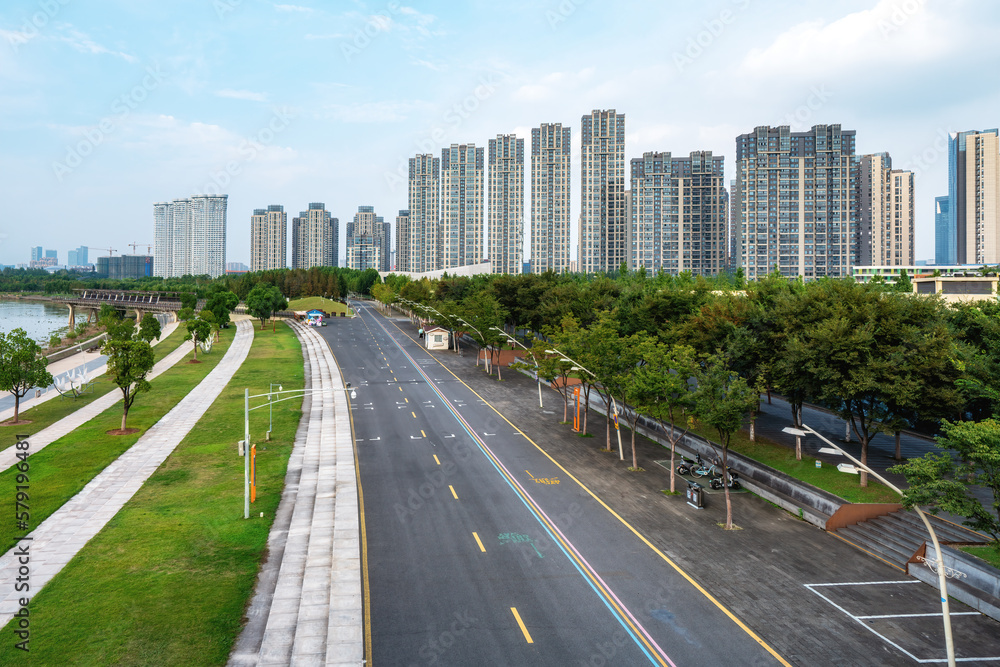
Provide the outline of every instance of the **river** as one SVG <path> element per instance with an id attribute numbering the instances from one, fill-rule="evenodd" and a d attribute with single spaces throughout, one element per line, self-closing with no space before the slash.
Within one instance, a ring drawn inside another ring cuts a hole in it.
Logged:
<path id="1" fill-rule="evenodd" d="M 53 333 L 65 331 L 68 325 L 69 312 L 68 307 L 44 302 L 13 300 L 0 300 L 0 332 L 6 333 L 16 328 L 22 328 L 34 339 L 44 347 Z"/>

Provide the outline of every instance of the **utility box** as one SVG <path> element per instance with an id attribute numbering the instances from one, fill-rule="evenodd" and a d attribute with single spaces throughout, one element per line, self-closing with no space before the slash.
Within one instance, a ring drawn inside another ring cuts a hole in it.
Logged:
<path id="1" fill-rule="evenodd" d="M 245 442 L 244 440 L 240 440 L 239 442 L 238 440 L 238 455 L 242 457 L 243 456 L 245 455 Z"/>
<path id="2" fill-rule="evenodd" d="M 696 509 L 704 509 L 704 487 L 696 482 L 688 482 L 687 490 L 686 492 L 687 504 L 688 504 Z"/>

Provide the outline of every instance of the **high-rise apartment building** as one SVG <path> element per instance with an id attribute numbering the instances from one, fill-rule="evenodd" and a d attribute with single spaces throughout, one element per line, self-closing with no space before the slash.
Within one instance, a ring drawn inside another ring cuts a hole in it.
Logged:
<path id="1" fill-rule="evenodd" d="M 950 196 L 940 196 L 935 198 L 935 264 L 939 266 L 957 265 L 957 235 L 950 212 Z"/>
<path id="2" fill-rule="evenodd" d="M 808 280 L 824 276 L 849 277 L 856 253 L 855 205 L 856 195 L 855 131 L 842 131 L 840 125 L 815 125 L 809 132 L 790 132 L 788 126 L 772 127 L 762 126 L 736 139 L 736 188 L 733 195 L 739 216 L 737 227 L 738 266 L 744 267 L 748 280 L 763 276 L 777 268 L 786 277 L 802 276 Z"/>
<path id="3" fill-rule="evenodd" d="M 292 269 L 307 269 L 317 266 L 338 266 L 339 244 L 339 219 L 331 216 L 324 203 L 310 203 L 307 211 L 301 211 L 298 217 L 293 218 L 292 229 Z"/>
<path id="4" fill-rule="evenodd" d="M 389 240 L 387 236 L 391 231 L 389 224 L 384 222 L 383 218 L 375 214 L 373 206 L 360 206 L 352 222 L 347 223 L 347 243 L 346 264 L 348 268 L 359 270 L 373 268 L 379 271 L 388 271 L 390 262 L 389 251 Z"/>
<path id="5" fill-rule="evenodd" d="M 509 274 L 520 274 L 523 268 L 524 218 L 524 140 L 512 135 L 498 135 L 496 139 L 489 140 L 488 151 L 488 213 L 487 226 L 489 243 L 488 250 L 492 273 Z"/>
<path id="6" fill-rule="evenodd" d="M 266 209 L 255 209 L 251 219 L 251 260 L 250 269 L 252 272 L 286 268 L 287 248 L 287 216 L 282 205 L 271 205 Z"/>
<path id="7" fill-rule="evenodd" d="M 410 269 L 404 269 L 400 263 L 404 257 L 408 260 L 410 255 L 409 253 L 410 235 L 410 210 L 399 210 L 396 220 L 396 235 L 395 260 L 391 269 L 397 271 L 407 271 Z"/>
<path id="8" fill-rule="evenodd" d="M 532 129 L 531 152 L 531 211 L 530 216 L 531 232 L 531 269 L 534 274 L 551 270 L 557 273 L 564 273 L 569 270 L 571 233 L 570 217 L 571 175 L 571 129 L 559 123 L 541 125 Z"/>
<path id="9" fill-rule="evenodd" d="M 408 184 L 409 221 L 406 246 L 400 245 L 397 257 L 397 267 L 399 271 L 412 272 L 425 272 L 440 269 L 442 252 L 441 237 L 440 206 L 441 160 L 431 154 L 419 154 L 409 159 Z"/>
<path id="10" fill-rule="evenodd" d="M 36 261 L 41 260 L 44 256 L 44 251 L 42 246 L 31 247 L 31 261 Z"/>
<path id="11" fill-rule="evenodd" d="M 612 109 L 604 111 L 595 110 L 581 119 L 581 208 L 579 238 L 579 271 L 585 273 L 617 271 L 628 258 L 627 237 L 628 226 L 625 196 L 625 117 Z"/>
<path id="12" fill-rule="evenodd" d="M 228 195 L 196 195 L 189 198 L 154 204 L 154 255 L 153 268 L 155 275 L 165 277 L 177 277 L 185 275 L 206 275 L 217 277 L 225 273 L 226 259 L 226 219 Z"/>
<path id="13" fill-rule="evenodd" d="M 981 131 L 968 131 L 951 134 L 949 138 L 949 214 L 956 237 L 956 263 L 961 264 L 1000 264 L 1000 173 L 1000 139 L 997 128 Z"/>
<path id="14" fill-rule="evenodd" d="M 629 268 L 636 269 L 642 267 L 655 274 L 661 271 L 675 275 L 685 271 L 697 275 L 715 275 L 726 270 L 728 205 L 724 176 L 724 158 L 709 151 L 695 151 L 686 158 L 675 158 L 668 152 L 646 152 L 642 158 L 631 159 L 630 222 L 629 243 L 630 247 Z"/>
<path id="15" fill-rule="evenodd" d="M 68 251 L 67 260 L 67 266 L 86 266 L 89 262 L 89 248 L 85 246 L 81 246 L 76 249 Z"/>
<path id="16" fill-rule="evenodd" d="M 914 242 L 914 176 L 911 171 L 893 170 L 888 152 L 861 156 L 858 161 L 857 184 L 857 219 L 858 251 L 857 264 L 863 266 L 913 266 L 915 261 Z"/>
<path id="17" fill-rule="evenodd" d="M 442 149 L 441 168 L 441 269 L 448 269 L 482 262 L 484 242 L 484 149 L 473 144 L 453 144 L 449 147 Z"/>

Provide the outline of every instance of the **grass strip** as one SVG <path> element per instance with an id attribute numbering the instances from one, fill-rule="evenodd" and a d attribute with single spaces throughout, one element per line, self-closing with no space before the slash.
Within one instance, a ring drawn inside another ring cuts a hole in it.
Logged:
<path id="1" fill-rule="evenodd" d="M 22 411 L 19 418 L 32 420 L 31 424 L 17 426 L 0 424 L 0 452 L 15 443 L 17 434 L 35 434 L 39 432 L 97 399 L 118 388 L 107 376 L 103 374 L 95 379 L 92 391 L 75 398 L 56 397 Z M 179 328 L 153 348 L 155 361 L 159 362 L 180 345 L 186 342 Z M 185 329 L 183 335 L 187 333 Z"/>
<path id="2" fill-rule="evenodd" d="M 37 526 L 79 491 L 106 467 L 134 444 L 151 427 L 171 409 L 217 365 L 233 340 L 234 330 L 223 332 L 223 337 L 210 354 L 201 356 L 199 364 L 189 364 L 182 361 L 152 381 L 152 389 L 138 397 L 128 415 L 128 427 L 141 429 L 137 433 L 121 436 L 107 435 L 108 430 L 120 428 L 122 407 L 120 403 L 109 408 L 97 417 L 30 456 L 30 513 L 32 526 Z M 0 512 L 0 536 L 5 536 L 0 543 L 4 553 L 14 545 L 14 536 L 24 532 L 15 530 L 14 512 Z M 14 489 L 17 469 L 13 466 L 0 474 L 0 489 Z"/>
<path id="3" fill-rule="evenodd" d="M 275 332 L 257 332 L 250 354 L 231 382 L 192 431 L 119 513 L 31 602 L 31 665 L 224 665 L 238 635 L 266 548 L 267 536 L 277 508 L 301 410 L 298 399 L 274 405 L 272 440 L 262 442 L 269 421 L 267 408 L 251 412 L 251 439 L 257 443 L 258 492 L 249 520 L 243 520 L 243 460 L 236 454 L 236 441 L 243 438 L 243 391 L 248 386 L 252 395 L 267 392 L 269 382 L 281 382 L 286 390 L 303 387 L 302 353 L 294 332 L 284 325 Z M 0 665 L 24 664 L 9 640 L 0 644 Z M 11 637 L 9 627 L 0 634 Z"/>
<path id="4" fill-rule="evenodd" d="M 350 313 L 350 309 L 345 304 L 322 297 L 306 297 L 290 301 L 288 308 L 290 310 L 309 310 L 318 309 L 333 314 L 346 313 Z"/>
<path id="5" fill-rule="evenodd" d="M 976 546 L 958 547 L 963 551 L 979 558 L 985 561 L 994 567 L 1000 569 L 1000 546 L 994 544 L 985 546 Z"/>
<path id="6" fill-rule="evenodd" d="M 755 441 L 750 441 L 748 434 L 742 431 L 734 434 L 729 449 L 782 472 L 800 481 L 808 483 L 853 503 L 896 503 L 900 501 L 900 496 L 879 482 L 869 477 L 867 487 L 860 487 L 859 476 L 840 472 L 836 467 L 825 461 L 820 469 L 815 467 L 816 459 L 805 454 L 800 462 L 796 459 L 794 449 L 777 444 L 759 436 Z M 711 429 L 695 427 L 694 432 L 703 437 L 711 439 L 714 434 Z"/>

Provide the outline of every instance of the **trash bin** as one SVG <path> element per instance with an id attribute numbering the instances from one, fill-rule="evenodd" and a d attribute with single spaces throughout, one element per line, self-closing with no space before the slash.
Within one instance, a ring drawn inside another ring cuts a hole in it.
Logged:
<path id="1" fill-rule="evenodd" d="M 703 486 L 695 482 L 688 482 L 688 486 L 686 494 L 688 504 L 696 509 L 704 509 L 704 502 L 703 498 L 704 490 Z"/>

